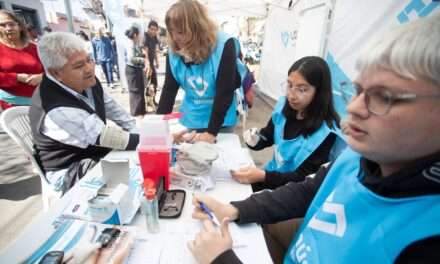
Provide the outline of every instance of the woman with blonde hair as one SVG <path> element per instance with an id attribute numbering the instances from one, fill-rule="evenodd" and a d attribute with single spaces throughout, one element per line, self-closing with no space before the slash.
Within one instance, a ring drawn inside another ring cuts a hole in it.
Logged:
<path id="1" fill-rule="evenodd" d="M 189 0 L 180 0 L 167 11 L 165 19 L 168 35 L 169 51 L 166 66 L 166 77 L 157 112 L 162 115 L 172 111 L 179 86 L 184 89 L 185 95 L 180 110 L 183 114 L 180 122 L 190 130 L 197 131 L 195 140 L 214 142 L 217 134 L 221 132 L 231 132 L 237 121 L 237 99 L 235 95 L 235 89 L 240 88 L 246 69 L 238 58 L 239 48 L 237 40 L 218 30 L 214 22 L 209 19 L 206 8 L 197 1 Z"/>
<path id="2" fill-rule="evenodd" d="M 0 108 L 5 109 L 17 105 L 30 105 L 30 99 L 37 85 L 41 82 L 43 70 L 43 67 L 39 59 L 36 45 L 30 42 L 25 25 L 16 15 L 9 11 L 4 10 L 0 10 L 0 101 Z"/>

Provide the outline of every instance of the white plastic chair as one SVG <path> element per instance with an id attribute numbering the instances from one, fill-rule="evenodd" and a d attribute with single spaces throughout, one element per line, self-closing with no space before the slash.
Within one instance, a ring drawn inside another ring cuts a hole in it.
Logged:
<path id="1" fill-rule="evenodd" d="M 34 153 L 32 133 L 28 114 L 30 107 L 28 106 L 15 106 L 2 112 L 0 118 L 0 122 L 3 129 L 25 152 L 32 165 L 34 170 L 39 176 L 41 181 L 42 191 L 43 207 L 46 212 L 49 208 L 52 200 L 60 198 L 62 194 L 59 192 L 55 191 L 46 178 L 41 168 L 34 157 Z"/>

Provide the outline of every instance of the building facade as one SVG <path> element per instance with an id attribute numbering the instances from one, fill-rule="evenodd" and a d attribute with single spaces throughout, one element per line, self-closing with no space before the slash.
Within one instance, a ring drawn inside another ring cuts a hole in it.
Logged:
<path id="1" fill-rule="evenodd" d="M 46 26 L 46 18 L 44 10 L 43 5 L 40 0 L 0 0 L 0 9 L 6 9 L 12 11 L 19 16 L 24 20 L 26 24 L 31 24 L 37 28 L 41 32 L 42 28 Z"/>

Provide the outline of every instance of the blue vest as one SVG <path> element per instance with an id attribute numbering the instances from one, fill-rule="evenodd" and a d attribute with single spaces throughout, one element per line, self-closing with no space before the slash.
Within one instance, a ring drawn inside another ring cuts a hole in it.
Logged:
<path id="1" fill-rule="evenodd" d="M 360 166 L 360 155 L 347 148 L 334 163 L 310 206 L 300 230 L 293 241 L 284 259 L 284 263 L 393 263 L 404 248 L 416 241 L 429 237 L 440 234 L 440 195 L 427 195 L 404 198 L 388 198 L 377 195 L 365 187 L 360 181 L 363 176 Z"/>
<path id="2" fill-rule="evenodd" d="M 294 171 L 317 149 L 330 133 L 334 133 L 336 136 L 336 140 L 330 152 L 329 159 L 330 161 L 335 160 L 341 151 L 345 148 L 346 144 L 341 132 L 336 126 L 332 129 L 327 126 L 326 122 L 323 122 L 320 128 L 306 138 L 302 135 L 292 139 L 284 140 L 284 128 L 286 123 L 286 119 L 282 112 L 287 100 L 285 96 L 283 96 L 278 101 L 272 114 L 272 121 L 274 125 L 274 155 L 271 161 L 266 165 L 265 170 L 270 171 L 285 172 Z"/>
<path id="3" fill-rule="evenodd" d="M 169 56 L 169 62 L 172 74 L 177 82 L 184 90 L 185 94 L 180 110 L 184 114 L 180 120 L 185 127 L 194 129 L 203 128 L 207 128 L 210 119 L 213 106 L 214 97 L 216 92 L 216 83 L 218 70 L 223 52 L 224 46 L 227 41 L 231 37 L 222 32 L 218 32 L 216 45 L 212 53 L 203 63 L 186 66 L 183 61 L 183 58 L 177 54 L 170 51 Z M 237 121 L 237 99 L 235 95 L 233 100 L 224 118 L 223 126 L 226 127 L 235 125 Z M 234 39 L 235 46 L 237 53 L 237 60 L 236 58 L 237 69 L 242 79 L 245 77 L 246 69 L 242 62 L 239 60 L 238 56 L 240 49 L 238 42 Z"/>
<path id="4" fill-rule="evenodd" d="M 13 105 L 30 105 L 31 103 L 31 97 L 17 96 L 9 93 L 5 91 L 0 89 L 0 100 L 1 100 Z"/>

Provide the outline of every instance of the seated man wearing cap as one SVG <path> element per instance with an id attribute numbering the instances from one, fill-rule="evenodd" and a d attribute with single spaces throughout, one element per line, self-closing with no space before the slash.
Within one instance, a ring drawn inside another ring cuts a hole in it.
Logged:
<path id="1" fill-rule="evenodd" d="M 62 32 L 54 32 L 46 35 L 40 40 L 38 50 L 45 72 L 42 82 L 33 95 L 31 108 L 29 114 L 36 152 L 36 156 L 49 181 L 53 185 L 55 190 L 65 192 L 92 167 L 112 149 L 125 150 L 134 150 L 139 142 L 139 134 L 129 133 L 136 126 L 133 118 L 104 91 L 100 83 L 95 76 L 95 66 L 92 58 L 88 55 L 84 41 L 74 34 Z M 119 126 L 108 124 L 106 120 L 111 120 Z"/>

